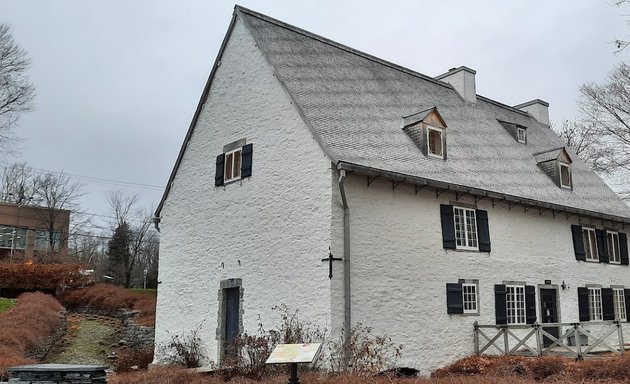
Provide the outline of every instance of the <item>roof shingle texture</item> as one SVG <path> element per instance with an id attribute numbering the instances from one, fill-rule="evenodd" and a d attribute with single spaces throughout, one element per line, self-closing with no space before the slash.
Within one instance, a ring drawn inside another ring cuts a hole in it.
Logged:
<path id="1" fill-rule="evenodd" d="M 563 141 L 546 126 L 541 124 L 529 115 L 479 96 L 476 103 L 466 103 L 450 85 L 395 66 L 251 11 L 240 12 L 254 39 L 329 154 L 337 161 L 499 193 L 591 211 L 630 218 L 630 210 L 604 182 L 584 163 L 572 153 L 573 190 L 559 188 L 538 166 L 534 154 L 564 146 Z M 448 157 L 445 161 L 424 156 L 402 129 L 403 118 L 435 106 L 446 123 Z M 527 145 L 519 144 L 497 120 L 513 123 L 527 127 Z"/>

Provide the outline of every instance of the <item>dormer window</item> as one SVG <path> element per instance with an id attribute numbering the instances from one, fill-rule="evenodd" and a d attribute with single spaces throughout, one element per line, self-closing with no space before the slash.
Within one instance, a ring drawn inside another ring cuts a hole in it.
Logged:
<path id="1" fill-rule="evenodd" d="M 527 144 L 527 127 L 513 123 L 498 120 L 499 123 L 504 127 L 507 132 L 511 136 L 519 143 L 523 144 Z"/>
<path id="2" fill-rule="evenodd" d="M 525 144 L 526 142 L 526 131 L 525 129 L 521 127 L 517 127 L 517 142 Z"/>
<path id="3" fill-rule="evenodd" d="M 447 155 L 446 138 L 446 130 L 447 126 L 435 107 L 431 108 L 403 118 L 403 129 L 412 141 L 424 155 L 430 158 L 446 159 Z"/>
<path id="4" fill-rule="evenodd" d="M 428 155 L 432 157 L 436 157 L 442 159 L 444 158 L 443 153 L 443 130 L 439 128 L 427 126 L 428 138 Z"/>
<path id="5" fill-rule="evenodd" d="M 559 162 L 560 183 L 560 187 L 570 189 L 572 188 L 571 181 L 571 173 L 570 164 Z"/>
<path id="6" fill-rule="evenodd" d="M 564 147 L 554 149 L 533 154 L 538 164 L 538 167 L 553 180 L 553 181 L 558 187 L 571 190 L 573 189 L 571 165 L 572 161 L 568 153 Z"/>

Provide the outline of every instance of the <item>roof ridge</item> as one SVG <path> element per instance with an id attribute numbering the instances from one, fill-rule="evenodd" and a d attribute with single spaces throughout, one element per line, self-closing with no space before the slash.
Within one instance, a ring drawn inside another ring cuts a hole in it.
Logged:
<path id="1" fill-rule="evenodd" d="M 252 16 L 271 23 L 294 32 L 332 46 L 341 49 L 350 53 L 403 72 L 423 79 L 448 88 L 454 89 L 451 84 L 402 66 L 367 53 L 348 46 L 309 31 L 303 29 L 266 15 L 241 6 L 237 4 L 235 7 L 235 12 L 242 12 Z"/>
<path id="2" fill-rule="evenodd" d="M 528 112 L 518 109 L 513 106 L 508 105 L 490 98 L 477 94 L 477 98 L 479 98 L 486 102 L 497 105 L 498 106 L 526 116 L 534 118 L 528 113 Z"/>

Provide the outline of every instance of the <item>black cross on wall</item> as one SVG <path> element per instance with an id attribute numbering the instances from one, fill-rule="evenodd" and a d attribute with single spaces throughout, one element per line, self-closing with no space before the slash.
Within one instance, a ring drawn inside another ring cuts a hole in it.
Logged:
<path id="1" fill-rule="evenodd" d="M 326 258 L 324 258 L 320 261 L 328 261 L 329 263 L 329 279 L 332 279 L 332 271 L 333 261 L 340 261 L 343 259 L 341 258 L 334 258 L 332 254 L 329 246 L 329 256 Z"/>

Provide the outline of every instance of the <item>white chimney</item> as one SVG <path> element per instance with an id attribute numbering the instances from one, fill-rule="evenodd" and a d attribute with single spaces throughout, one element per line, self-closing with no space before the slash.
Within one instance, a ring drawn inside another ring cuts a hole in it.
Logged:
<path id="1" fill-rule="evenodd" d="M 539 99 L 534 99 L 534 100 L 514 106 L 514 108 L 527 112 L 531 115 L 538 121 L 543 124 L 550 126 L 549 111 L 549 103 Z"/>
<path id="2" fill-rule="evenodd" d="M 463 98 L 468 102 L 476 103 L 476 92 L 475 77 L 476 71 L 464 66 L 457 68 L 451 68 L 448 72 L 436 77 L 437 80 L 441 80 L 450 83 L 460 95 Z"/>

